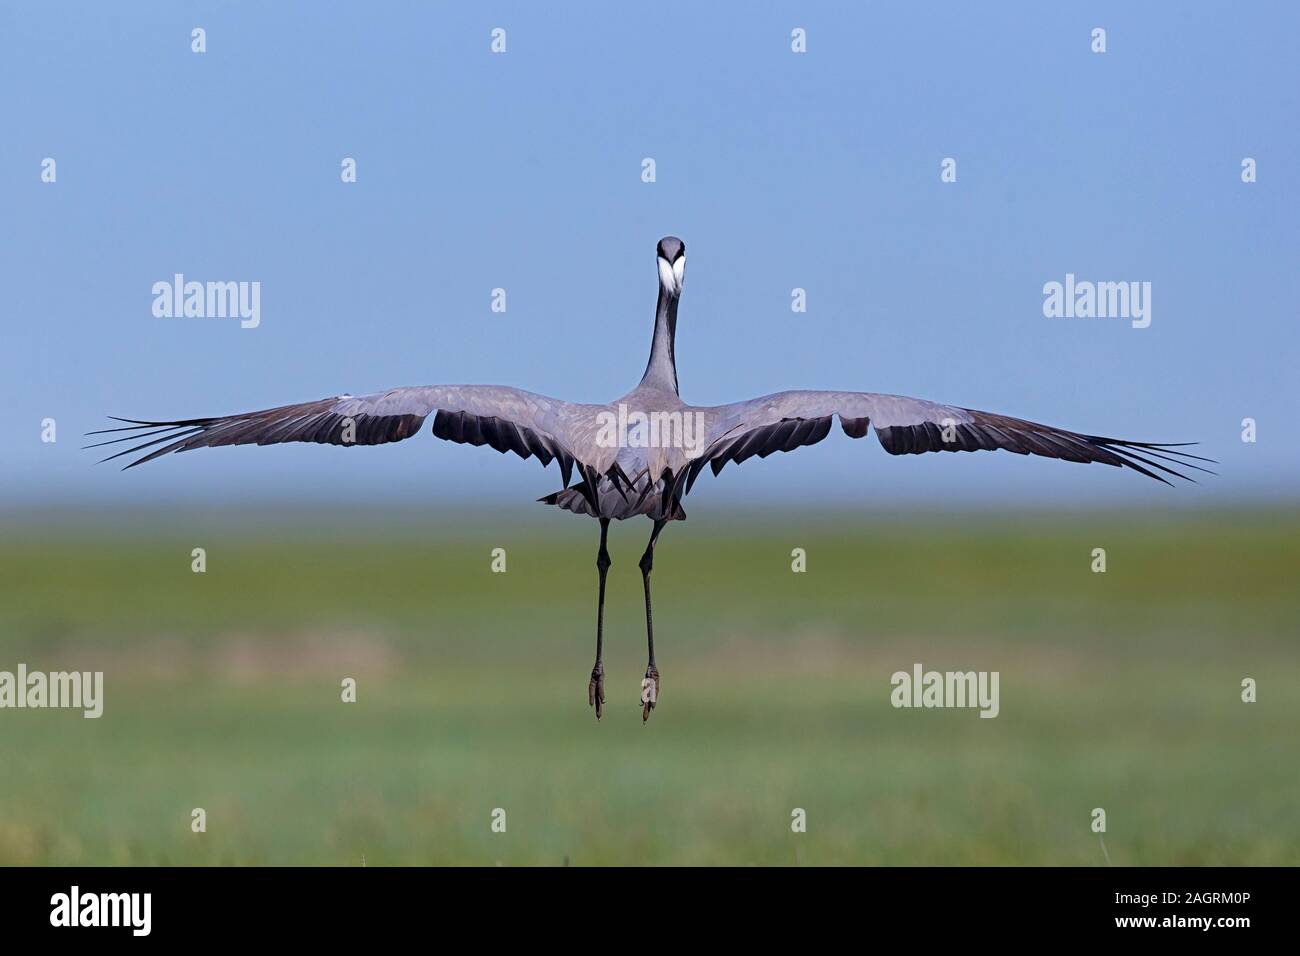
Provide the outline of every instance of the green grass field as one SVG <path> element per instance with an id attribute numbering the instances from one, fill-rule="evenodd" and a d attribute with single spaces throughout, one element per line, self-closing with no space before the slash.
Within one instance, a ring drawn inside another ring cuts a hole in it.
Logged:
<path id="1" fill-rule="evenodd" d="M 1287 509 L 1176 515 L 706 515 L 666 530 L 655 567 L 657 656 L 664 683 L 659 708 L 643 727 L 638 694 L 646 654 L 638 559 L 649 523 L 614 525 L 606 637 L 607 715 L 598 725 L 585 701 L 594 648 L 596 523 L 547 512 L 529 520 L 425 514 L 369 532 L 326 515 L 270 516 L 233 526 L 176 519 L 148 530 L 14 522 L 0 540 L 0 668 L 104 670 L 105 716 L 91 721 L 72 711 L 0 710 L 0 864 L 1040 864 L 1105 865 L 1100 837 L 1089 829 L 1094 806 L 1107 810 L 1106 850 L 1115 865 L 1300 863 L 1300 512 Z M 938 670 L 999 670 L 1001 715 L 988 721 L 971 710 L 902 710 L 890 706 L 890 675 L 917 662 Z M 1242 678 L 1258 680 L 1258 703 L 1240 701 Z M 490 550 L 506 548 L 507 573 L 490 572 Z M 191 548 L 207 549 L 207 573 L 191 572 Z M 807 550 L 807 573 L 791 573 L 791 549 Z M 341 702 L 342 678 L 357 679 L 358 702 Z M 207 833 L 190 832 L 193 807 L 207 810 Z M 1107 573 L 1090 572 L 1094 547 L 1107 549 Z M 791 833 L 792 808 L 807 811 L 807 833 Z M 506 833 L 490 831 L 493 808 L 506 810 Z"/>

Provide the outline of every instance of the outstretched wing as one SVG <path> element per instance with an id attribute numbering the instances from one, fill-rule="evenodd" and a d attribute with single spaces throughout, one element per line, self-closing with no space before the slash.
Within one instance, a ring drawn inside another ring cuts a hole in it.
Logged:
<path id="1" fill-rule="evenodd" d="M 710 420 L 703 452 L 687 469 L 686 492 L 707 463 L 716 476 L 729 461 L 740 463 L 754 455 L 761 457 L 820 441 L 829 433 L 834 416 L 838 415 L 845 434 L 861 439 L 872 424 L 884 450 L 895 455 L 942 451 L 1004 450 L 1078 462 L 1095 462 L 1129 468 L 1168 484 L 1162 474 L 1193 480 L 1170 465 L 1207 472 L 1192 461 L 1211 461 L 1179 450 L 1177 445 L 1119 440 L 1075 432 L 997 414 L 899 396 L 857 392 L 793 390 L 704 410 Z"/>
<path id="2" fill-rule="evenodd" d="M 130 468 L 169 453 L 210 446 L 307 442 L 341 445 L 371 445 L 404 440 L 418 433 L 427 417 L 436 412 L 432 428 L 434 436 L 459 443 L 490 446 L 503 453 L 511 450 L 524 459 L 535 455 L 544 466 L 558 459 L 566 487 L 574 464 L 587 465 L 580 450 L 587 448 L 595 407 L 570 403 L 517 389 L 499 386 L 425 386 L 397 388 L 365 396 L 342 396 L 235 415 L 174 421 L 116 420 L 128 422 L 125 427 L 101 430 L 90 434 L 129 433 L 88 447 L 145 439 L 105 460 L 155 448 L 126 465 Z"/>

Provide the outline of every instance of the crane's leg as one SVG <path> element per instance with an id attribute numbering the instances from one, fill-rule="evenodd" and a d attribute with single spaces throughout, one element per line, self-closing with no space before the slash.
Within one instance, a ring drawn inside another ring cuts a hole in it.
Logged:
<path id="1" fill-rule="evenodd" d="M 643 706 L 643 722 L 647 721 L 650 713 L 656 706 L 660 688 L 660 676 L 655 663 L 650 582 L 650 575 L 653 565 L 653 555 L 656 541 L 666 522 L 662 520 L 655 520 L 651 536 L 646 549 L 639 563 L 642 572 L 645 596 L 647 629 L 648 665 L 642 685 L 641 701 Z"/>
<path id="2" fill-rule="evenodd" d="M 612 563 L 606 547 L 609 518 L 600 518 L 601 534 L 600 545 L 596 562 L 599 574 L 599 589 L 596 646 L 596 658 L 588 688 L 589 706 L 594 707 L 597 720 L 602 717 L 605 700 L 604 685 L 603 650 L 603 622 L 607 571 Z"/>

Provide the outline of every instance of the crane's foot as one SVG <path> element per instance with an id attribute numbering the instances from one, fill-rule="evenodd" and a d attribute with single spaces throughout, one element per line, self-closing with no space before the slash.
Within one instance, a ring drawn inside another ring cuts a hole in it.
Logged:
<path id="1" fill-rule="evenodd" d="M 651 664 L 647 669 L 642 684 L 641 695 L 643 723 L 648 720 L 651 712 L 656 706 L 660 688 L 660 676 L 655 665 Z"/>
<path id="2" fill-rule="evenodd" d="M 605 700 L 603 662 L 598 661 L 592 670 L 588 690 L 589 706 L 594 707 L 596 719 L 600 720 L 603 715 Z"/>

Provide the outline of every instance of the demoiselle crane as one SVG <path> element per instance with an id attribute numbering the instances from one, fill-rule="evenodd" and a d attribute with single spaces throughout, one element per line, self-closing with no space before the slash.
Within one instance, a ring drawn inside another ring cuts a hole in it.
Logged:
<path id="1" fill-rule="evenodd" d="M 1118 466 L 1170 485 L 1164 475 L 1192 480 L 1174 467 L 1207 471 L 1194 461 L 1210 462 L 1167 443 L 1134 442 L 1078 433 L 1011 417 L 907 397 L 866 392 L 791 390 L 722 406 L 691 406 L 680 400 L 674 346 L 685 263 L 685 243 L 670 235 L 657 244 L 659 287 L 652 346 L 644 375 L 635 389 L 610 404 L 576 404 L 506 386 L 444 385 L 402 387 L 364 396 L 346 395 L 227 416 L 170 421 L 117 420 L 128 424 L 90 434 L 128 433 L 87 447 L 144 439 L 104 461 L 153 448 L 126 466 L 133 467 L 167 454 L 210 446 L 307 442 L 338 445 L 371 445 L 404 440 L 417 434 L 431 414 L 434 437 L 538 458 L 544 466 L 558 462 L 564 488 L 539 500 L 599 521 L 596 657 L 588 685 L 588 700 L 599 720 L 604 711 L 603 618 L 606 578 L 611 562 L 606 547 L 609 522 L 642 515 L 653 522 L 649 541 L 640 561 L 645 596 L 648 663 L 642 683 L 642 718 L 646 721 L 659 700 L 660 676 L 655 660 L 650 580 L 656 543 L 667 522 L 686 519 L 682 501 L 706 466 L 716 475 L 728 464 L 817 443 L 829 434 L 835 416 L 849 438 L 863 438 L 872 425 L 883 448 L 892 455 L 1004 449 L 1019 454 Z"/>

